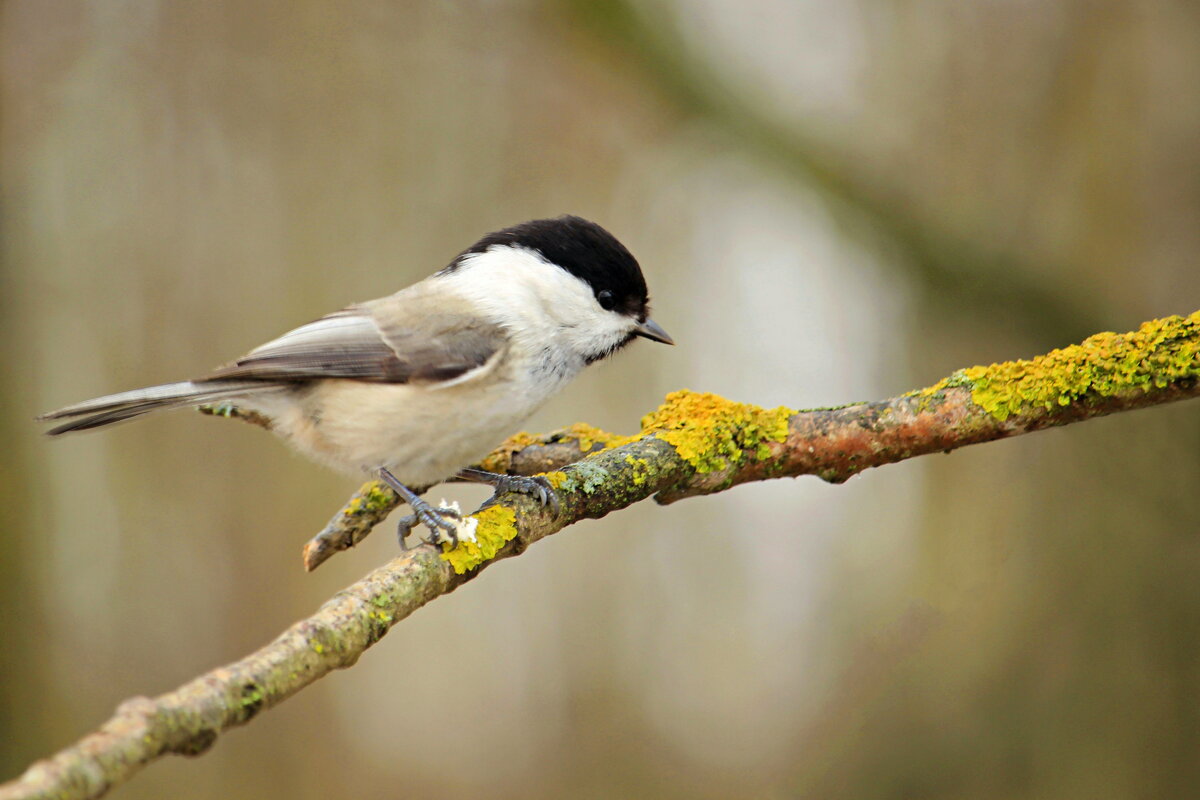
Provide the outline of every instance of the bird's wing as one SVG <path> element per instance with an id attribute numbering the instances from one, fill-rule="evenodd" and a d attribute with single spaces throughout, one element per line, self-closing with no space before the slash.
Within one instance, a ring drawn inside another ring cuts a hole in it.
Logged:
<path id="1" fill-rule="evenodd" d="M 309 323 L 263 345 L 233 363 L 215 371 L 202 380 L 230 380 L 301 381 L 325 378 L 338 378 L 391 383 L 440 383 L 469 380 L 472 374 L 495 362 L 505 349 L 506 335 L 501 327 L 466 313 L 443 311 L 420 304 L 404 303 L 395 297 L 351 307 Z"/>

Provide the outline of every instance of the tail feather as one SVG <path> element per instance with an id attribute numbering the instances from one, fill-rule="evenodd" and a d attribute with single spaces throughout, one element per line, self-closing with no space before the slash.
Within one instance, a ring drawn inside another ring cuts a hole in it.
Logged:
<path id="1" fill-rule="evenodd" d="M 260 381 L 186 381 L 144 388 L 96 398 L 53 411 L 38 417 L 39 421 L 66 419 L 72 420 L 48 431 L 49 436 L 101 427 L 137 417 L 154 411 L 200 404 L 277 388 L 278 384 Z"/>

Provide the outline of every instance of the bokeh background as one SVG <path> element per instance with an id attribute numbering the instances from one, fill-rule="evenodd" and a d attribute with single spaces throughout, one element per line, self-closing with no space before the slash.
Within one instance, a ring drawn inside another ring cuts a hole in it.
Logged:
<path id="1" fill-rule="evenodd" d="M 30 418 L 72 400 L 196 374 L 323 312 L 392 291 L 433 271 L 486 231 L 536 216 L 575 212 L 606 224 L 640 257 L 674 349 L 643 344 L 589 372 L 528 425 L 546 431 L 578 420 L 625 432 L 668 391 L 684 386 L 768 405 L 816 406 L 896 395 L 967 365 L 1035 354 L 1097 332 L 1200 307 L 1200 6 L 1191 0 L 1076 0 L 946 3 L 923 0 L 608 0 L 433 2 L 6 0 L 0 7 L 3 53 L 0 369 L 0 768 L 5 778 L 96 726 L 127 695 L 160 693 L 255 648 L 395 552 L 389 529 L 309 576 L 298 551 L 355 487 L 245 425 L 180 412 L 98 434 L 50 442 Z M 1185 402 L 884 468 L 834 488 L 811 478 L 751 486 L 662 508 L 649 503 L 566 531 L 412 616 L 360 661 L 225 737 L 204 757 L 158 762 L 118 793 L 127 798 L 523 797 L 1194 798 L 1200 774 L 1200 406 Z M 451 487 L 444 494 L 471 503 L 484 493 Z"/>

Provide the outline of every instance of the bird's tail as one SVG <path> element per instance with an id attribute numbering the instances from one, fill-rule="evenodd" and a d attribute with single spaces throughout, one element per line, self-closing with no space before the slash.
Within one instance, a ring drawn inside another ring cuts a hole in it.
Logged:
<path id="1" fill-rule="evenodd" d="M 186 381 L 144 388 L 96 398 L 38 416 L 38 421 L 71 420 L 48 431 L 49 436 L 97 428 L 131 419 L 154 411 L 215 402 L 225 399 L 278 388 L 278 384 L 261 381 Z"/>

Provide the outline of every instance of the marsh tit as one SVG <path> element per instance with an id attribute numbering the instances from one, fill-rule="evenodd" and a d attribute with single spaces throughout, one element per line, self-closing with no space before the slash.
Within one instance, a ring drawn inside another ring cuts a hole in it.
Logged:
<path id="1" fill-rule="evenodd" d="M 469 469 L 586 366 L 613 354 L 637 337 L 673 345 L 671 337 L 648 316 L 648 291 L 640 267 L 628 250 L 603 227 L 573 215 L 527 222 L 486 235 L 435 274 L 390 296 L 350 306 L 291 331 L 201 378 L 99 397 L 43 415 L 41 420 L 70 420 L 48 431 L 53 435 L 98 428 L 162 409 L 227 403 L 269 418 L 273 430 L 303 454 L 342 471 L 378 477 L 396 492 L 415 512 L 401 521 L 401 540 L 418 522 L 430 528 L 433 541 L 456 540 L 455 510 L 433 507 L 415 493 L 452 478 L 491 484 L 497 491 L 522 491 L 550 503 L 554 494 L 544 479 L 511 477 Z"/>

